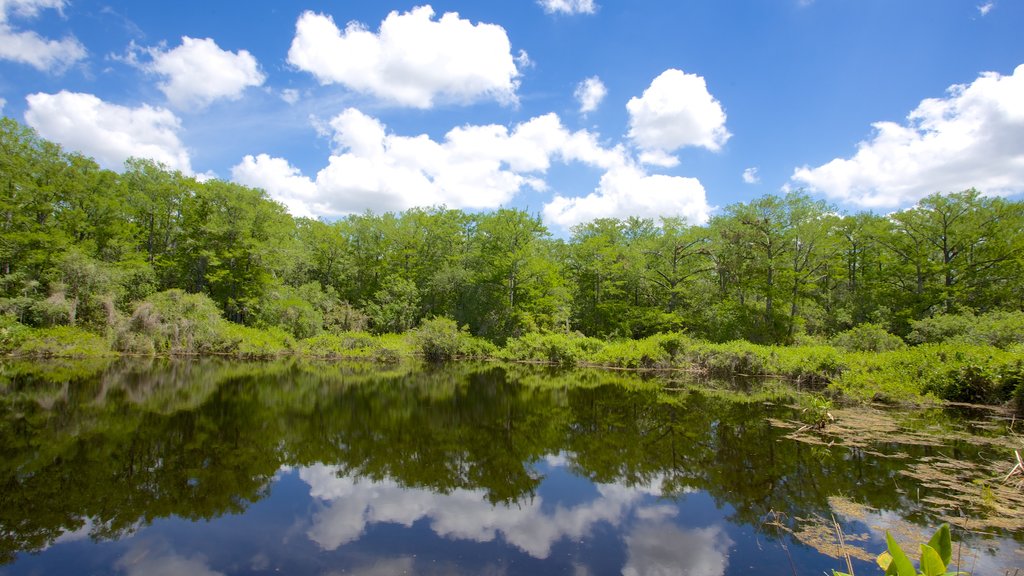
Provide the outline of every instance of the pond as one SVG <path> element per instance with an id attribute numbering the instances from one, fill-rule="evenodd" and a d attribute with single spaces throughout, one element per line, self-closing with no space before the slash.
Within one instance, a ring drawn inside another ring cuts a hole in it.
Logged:
<path id="1" fill-rule="evenodd" d="M 1024 565 L 1024 498 L 1018 475 L 1002 481 L 1012 466 L 1014 448 L 1024 448 L 1015 420 L 997 410 L 937 408 L 910 412 L 872 408 L 826 408 L 836 419 L 823 427 L 805 426 L 814 410 L 825 411 L 778 383 L 699 382 L 606 371 L 463 363 L 446 366 L 312 363 L 294 360 L 269 363 L 158 359 L 0 365 L 0 574 L 210 575 L 215 574 L 687 574 L 697 576 L 744 574 L 821 574 L 846 567 L 832 519 L 841 527 L 856 574 L 878 574 L 872 558 L 883 549 L 886 528 L 907 545 L 923 541 L 941 522 L 951 522 L 961 567 L 977 574 L 1002 574 Z"/>

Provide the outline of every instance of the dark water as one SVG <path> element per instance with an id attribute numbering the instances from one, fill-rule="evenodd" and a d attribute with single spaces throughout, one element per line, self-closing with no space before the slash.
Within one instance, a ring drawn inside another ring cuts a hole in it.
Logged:
<path id="1" fill-rule="evenodd" d="M 866 551 L 853 564 L 858 575 L 879 573 L 868 559 L 884 548 L 883 529 L 924 534 L 952 515 L 972 530 L 955 529 L 964 568 L 991 575 L 1024 564 L 1019 550 L 1024 534 L 1007 517 L 998 478 L 978 487 L 978 504 L 949 498 L 950 488 L 921 479 L 922 463 L 950 461 L 990 466 L 996 476 L 1008 458 L 1004 440 L 1014 438 L 1006 423 L 987 413 L 959 415 L 939 410 L 911 415 L 868 415 L 866 421 L 891 418 L 896 432 L 884 426 L 880 437 L 846 431 L 843 439 L 805 431 L 803 442 L 785 437 L 806 413 L 775 392 L 754 389 L 753 396 L 701 391 L 691 386 L 617 373 L 462 364 L 446 368 L 285 363 L 241 364 L 206 360 L 0 366 L 0 574 L 210 575 L 215 574 L 690 574 L 822 574 L 846 563 L 825 553 L 833 514 L 852 543 Z"/>

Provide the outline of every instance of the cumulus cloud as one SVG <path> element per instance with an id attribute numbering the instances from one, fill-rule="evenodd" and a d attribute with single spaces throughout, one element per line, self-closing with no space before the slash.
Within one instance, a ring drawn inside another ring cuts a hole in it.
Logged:
<path id="1" fill-rule="evenodd" d="M 830 198 L 865 207 L 890 208 L 910 204 L 929 194 L 975 187 L 988 194 L 1007 194 L 1024 191 L 1024 65 L 1020 65 L 1008 76 L 988 71 L 969 84 L 949 87 L 946 97 L 924 99 L 907 117 L 904 123 L 883 121 L 873 124 L 874 133 L 870 139 L 859 143 L 855 154 L 849 158 L 836 158 L 816 168 L 805 166 L 794 170 L 792 181 L 824 194 Z"/>
<path id="2" fill-rule="evenodd" d="M 623 576 L 651 575 L 723 576 L 728 566 L 728 550 L 734 543 L 720 527 L 714 526 L 702 529 L 682 530 L 676 525 L 663 522 L 651 522 L 638 525 L 626 538 L 628 560 L 622 571 Z"/>
<path id="3" fill-rule="evenodd" d="M 750 184 L 755 184 L 760 182 L 760 178 L 758 174 L 758 167 L 749 167 L 744 170 L 742 174 L 742 178 L 745 183 Z"/>
<path id="4" fill-rule="evenodd" d="M 538 0 L 538 4 L 542 6 L 545 12 L 549 13 L 578 14 L 591 14 L 595 13 L 597 6 L 593 0 Z"/>
<path id="5" fill-rule="evenodd" d="M 995 6 L 995 3 L 990 1 L 983 4 L 977 6 L 977 9 L 982 17 L 986 16 Z"/>
<path id="6" fill-rule="evenodd" d="M 285 205 L 293 216 L 314 218 L 318 213 L 329 212 L 329 208 L 317 202 L 317 185 L 307 177 L 302 176 L 300 171 L 283 158 L 273 158 L 266 154 L 259 154 L 258 156 L 246 155 L 240 163 L 232 168 L 232 177 L 234 181 L 247 186 L 265 189 L 271 197 Z"/>
<path id="7" fill-rule="evenodd" d="M 10 23 L 11 17 L 30 19 L 38 15 L 41 10 L 51 9 L 61 11 L 65 4 L 65 0 L 1 0 L 0 5 L 0 58 L 29 65 L 39 70 L 49 72 L 61 72 L 76 62 L 85 58 L 87 53 L 83 45 L 72 35 L 59 40 L 47 39 L 32 31 L 20 30 Z"/>
<path id="8" fill-rule="evenodd" d="M 596 110 L 608 92 L 605 86 L 598 76 L 594 76 L 586 79 L 579 83 L 575 89 L 574 96 L 580 104 L 580 113 L 585 114 Z"/>
<path id="9" fill-rule="evenodd" d="M 612 484 L 598 484 L 596 498 L 570 506 L 545 506 L 541 496 L 513 505 L 491 505 L 484 491 L 459 489 L 443 495 L 427 489 L 404 488 L 389 480 L 377 482 L 358 481 L 339 475 L 336 468 L 319 464 L 299 470 L 299 477 L 310 486 L 310 495 L 325 504 L 315 515 L 306 535 L 325 550 L 334 550 L 361 537 L 368 525 L 387 522 L 408 526 L 428 518 L 430 527 L 440 537 L 489 543 L 501 535 L 509 544 L 538 559 L 548 558 L 553 545 L 563 538 L 579 539 L 588 536 L 599 523 L 619 525 L 634 511 L 641 509 L 645 500 L 660 495 L 660 479 L 655 478 L 649 486 L 626 487 Z"/>
<path id="10" fill-rule="evenodd" d="M 454 128 L 439 142 L 425 135 L 405 136 L 390 133 L 380 121 L 352 107 L 333 118 L 327 126 L 336 147 L 327 164 L 314 178 L 304 176 L 284 159 L 261 155 L 247 157 L 231 171 L 236 181 L 266 189 L 272 196 L 286 204 L 295 213 L 333 216 L 368 210 L 380 211 L 403 210 L 411 207 L 442 204 L 455 208 L 495 208 L 507 203 L 523 188 L 542 190 L 547 187 L 542 177 L 553 161 L 576 162 L 606 170 L 628 164 L 623 147 L 605 148 L 598 141 L 597 136 L 585 130 L 569 132 L 554 113 L 536 117 L 510 128 L 499 125 L 470 125 Z"/>
<path id="11" fill-rule="evenodd" d="M 141 67 L 147 71 L 165 77 L 159 85 L 171 104 L 178 108 L 204 107 L 219 99 L 238 100 L 246 88 L 263 85 L 265 78 L 255 57 L 246 50 L 233 52 L 221 49 L 212 38 L 198 39 L 183 36 L 181 45 L 173 49 L 151 48 L 143 49 L 153 60 Z M 129 54 L 129 60 L 135 62 L 136 54 Z"/>
<path id="12" fill-rule="evenodd" d="M 623 166 L 608 171 L 602 177 L 596 190 L 586 196 L 569 198 L 557 195 L 542 208 L 545 220 L 566 228 L 598 218 L 613 217 L 621 218 L 629 216 L 654 217 L 670 215 L 684 217 L 689 223 L 702 224 L 708 220 L 711 208 L 707 203 L 705 190 L 700 182 L 694 178 L 662 175 L 649 175 L 636 166 Z"/>
<path id="13" fill-rule="evenodd" d="M 383 20 L 376 34 L 359 22 L 350 22 L 342 32 L 330 16 L 307 11 L 299 17 L 294 38 L 288 54 L 288 62 L 298 69 L 312 73 L 321 84 L 341 84 L 352 90 L 370 95 L 393 104 L 424 109 L 433 107 L 438 100 L 465 103 L 491 98 L 503 103 L 515 102 L 519 74 L 506 32 L 501 26 L 484 23 L 474 24 L 455 13 L 446 13 L 436 20 L 431 6 L 421 6 L 404 13 L 392 12 Z"/>
<path id="14" fill-rule="evenodd" d="M 0 114 L 2 114 L 4 109 L 6 105 L 6 101 L 4 98 L 0 98 Z"/>
<path id="15" fill-rule="evenodd" d="M 632 97 L 627 104 L 629 119 L 629 136 L 636 145 L 646 151 L 657 151 L 664 154 L 688 146 L 703 147 L 717 152 L 731 136 L 726 127 L 726 115 L 719 101 L 712 96 L 703 77 L 674 69 L 668 69 L 654 79 L 640 97 Z"/>
<path id="16" fill-rule="evenodd" d="M 27 96 L 26 122 L 43 137 L 57 142 L 68 148 L 95 158 L 104 168 L 119 169 L 128 157 L 149 158 L 186 173 L 191 173 L 189 154 L 179 138 L 180 121 L 170 110 L 144 105 L 134 108 L 108 103 L 91 94 L 62 91 L 56 94 L 37 93 Z"/>

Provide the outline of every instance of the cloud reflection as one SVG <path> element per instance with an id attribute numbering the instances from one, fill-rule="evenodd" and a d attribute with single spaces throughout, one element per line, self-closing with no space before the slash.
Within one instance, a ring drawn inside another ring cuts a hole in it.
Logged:
<path id="1" fill-rule="evenodd" d="M 639 525 L 626 537 L 628 560 L 622 571 L 623 576 L 649 575 L 654 576 L 724 576 L 728 563 L 728 550 L 734 543 L 718 525 L 702 529 L 682 530 L 676 525 L 664 522 L 652 522 Z"/>
<path id="2" fill-rule="evenodd" d="M 333 550 L 360 537 L 368 524 L 386 522 L 410 526 L 419 519 L 429 518 L 431 528 L 438 536 L 482 542 L 492 541 L 500 534 L 507 543 L 538 559 L 547 558 L 554 543 L 563 538 L 579 539 L 589 535 L 594 526 L 602 521 L 619 526 L 646 496 L 659 496 L 660 479 L 656 479 L 647 487 L 629 487 L 597 483 L 598 496 L 591 501 L 570 507 L 556 506 L 543 511 L 541 496 L 513 505 L 493 505 L 487 501 L 484 490 L 455 490 L 448 494 L 439 494 L 426 489 L 403 488 L 391 481 L 367 482 L 339 476 L 337 468 L 321 464 L 299 470 L 299 477 L 310 486 L 310 495 L 326 503 L 324 508 L 315 514 L 306 535 L 324 550 Z M 667 514 L 663 508 L 653 507 L 645 513 L 661 519 Z"/>

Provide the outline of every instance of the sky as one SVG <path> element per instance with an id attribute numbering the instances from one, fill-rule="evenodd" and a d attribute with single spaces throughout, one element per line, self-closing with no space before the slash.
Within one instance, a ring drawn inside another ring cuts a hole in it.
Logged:
<path id="1" fill-rule="evenodd" d="M 510 207 L 536 213 L 557 234 L 598 217 L 679 216 L 700 224 L 730 204 L 800 188 L 846 212 L 907 208 L 928 194 L 976 188 L 988 195 L 1024 193 L 1024 3 L 1016 0 L 533 0 L 409 2 L 226 0 L 160 2 L 68 0 L 0 0 L 0 110 L 61 145 L 119 171 L 129 156 L 150 158 L 200 179 L 218 178 L 264 189 L 294 215 L 332 220 L 350 213 L 395 211 L 436 204 L 473 211 Z"/>

